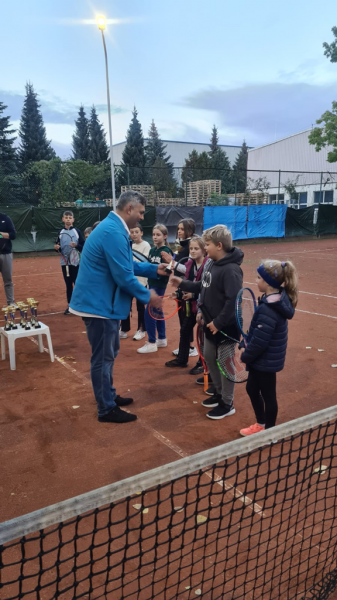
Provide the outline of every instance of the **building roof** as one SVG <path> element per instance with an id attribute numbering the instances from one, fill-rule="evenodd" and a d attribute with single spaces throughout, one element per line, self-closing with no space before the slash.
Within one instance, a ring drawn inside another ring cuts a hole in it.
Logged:
<path id="1" fill-rule="evenodd" d="M 172 140 L 167 140 L 161 139 L 162 142 L 167 143 L 189 144 L 198 145 L 210 145 L 209 141 L 205 142 L 182 141 Z M 241 145 L 217 144 L 221 147 L 226 147 L 241 148 Z M 113 146 L 116 146 L 127 143 L 125 139 L 123 142 L 118 142 L 120 143 L 113 144 Z M 149 140 L 149 138 L 144 138 L 145 142 Z"/>
<path id="2" fill-rule="evenodd" d="M 311 129 L 308 129 L 292 134 L 283 138 L 281 138 L 272 142 L 267 143 L 260 146 L 252 147 L 248 148 L 248 151 L 257 150 L 258 150 L 265 147 L 270 146 L 289 139 L 294 137 L 311 131 Z"/>

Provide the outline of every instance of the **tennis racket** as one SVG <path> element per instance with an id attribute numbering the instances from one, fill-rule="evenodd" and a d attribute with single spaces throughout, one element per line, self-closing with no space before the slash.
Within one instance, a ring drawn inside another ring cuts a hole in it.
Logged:
<path id="1" fill-rule="evenodd" d="M 229 336 L 222 331 L 218 331 L 224 336 L 224 340 L 217 344 L 216 351 L 216 359 L 217 365 L 221 373 L 229 380 L 235 383 L 242 383 L 248 380 L 248 374 L 245 363 L 241 362 L 241 353 L 239 349 L 240 341 Z M 210 323 L 212 320 L 207 310 L 202 304 L 200 308 L 205 318 L 205 323 Z"/>
<path id="2" fill-rule="evenodd" d="M 206 392 L 208 388 L 208 370 L 207 365 L 204 358 L 204 330 L 202 325 L 198 325 L 197 329 L 196 338 L 196 342 L 198 353 L 202 363 L 204 374 L 203 372 L 204 382 L 204 391 Z"/>
<path id="3" fill-rule="evenodd" d="M 150 263 L 150 261 L 148 257 L 140 252 L 136 250 L 132 249 L 132 253 L 135 259 L 143 263 Z"/>
<path id="4" fill-rule="evenodd" d="M 239 291 L 236 300 L 236 306 L 235 310 L 237 323 L 245 342 L 246 342 L 252 318 L 256 309 L 256 301 L 255 296 L 253 292 L 250 288 L 244 288 Z"/>
<path id="5" fill-rule="evenodd" d="M 170 295 L 162 295 L 162 308 L 156 308 L 149 304 L 148 307 L 148 311 L 151 317 L 155 320 L 161 321 L 169 319 L 177 313 L 181 307 L 178 300 Z"/>
<path id="6" fill-rule="evenodd" d="M 59 234 L 57 241 L 60 246 L 59 252 L 65 263 L 66 271 L 66 276 L 69 277 L 69 265 L 78 266 L 80 262 L 80 254 L 77 249 L 71 246 L 74 241 L 74 239 L 70 233 L 68 233 L 63 229 Z"/>

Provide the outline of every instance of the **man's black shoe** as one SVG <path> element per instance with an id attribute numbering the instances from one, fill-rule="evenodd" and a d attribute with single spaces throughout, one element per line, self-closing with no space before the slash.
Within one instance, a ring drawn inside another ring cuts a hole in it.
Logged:
<path id="1" fill-rule="evenodd" d="M 120 407 L 127 406 L 133 403 L 133 399 L 131 398 L 124 398 L 118 395 L 117 396 L 115 399 L 116 404 Z"/>
<path id="2" fill-rule="evenodd" d="M 69 308 L 67 308 L 64 312 L 65 315 L 71 314 Z"/>
<path id="3" fill-rule="evenodd" d="M 170 368 L 176 367 L 185 368 L 189 365 L 187 363 L 183 363 L 181 362 L 177 359 L 173 359 L 165 363 L 166 368 L 167 367 L 172 367 Z"/>
<path id="4" fill-rule="evenodd" d="M 117 406 L 114 408 L 107 414 L 98 418 L 99 423 L 100 422 L 115 423 L 124 423 L 133 421 L 137 419 L 137 416 L 126 412 L 122 410 Z"/>

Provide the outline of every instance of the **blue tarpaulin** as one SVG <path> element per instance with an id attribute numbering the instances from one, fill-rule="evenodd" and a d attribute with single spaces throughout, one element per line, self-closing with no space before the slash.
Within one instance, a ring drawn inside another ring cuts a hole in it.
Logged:
<path id="1" fill-rule="evenodd" d="M 249 208 L 247 228 L 247 237 L 250 238 L 273 237 L 285 237 L 285 221 L 287 206 L 285 205 L 250 205 Z"/>
<path id="2" fill-rule="evenodd" d="M 204 207 L 204 229 L 212 227 L 218 224 L 226 225 L 230 229 L 233 239 L 247 239 L 247 220 L 248 206 L 216 206 L 214 207 Z"/>

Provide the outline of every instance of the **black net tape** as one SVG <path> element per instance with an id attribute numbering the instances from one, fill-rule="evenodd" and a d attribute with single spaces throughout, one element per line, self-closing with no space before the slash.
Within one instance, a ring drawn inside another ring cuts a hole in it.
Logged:
<path id="1" fill-rule="evenodd" d="M 27 599 L 33 600 L 97 598 L 150 600 L 155 598 L 167 600 L 201 598 L 209 600 L 326 599 L 337 584 L 336 449 L 336 422 L 330 422 L 220 463 L 99 508 L 3 545 L 0 554 L 0 596 L 2 600 Z"/>

